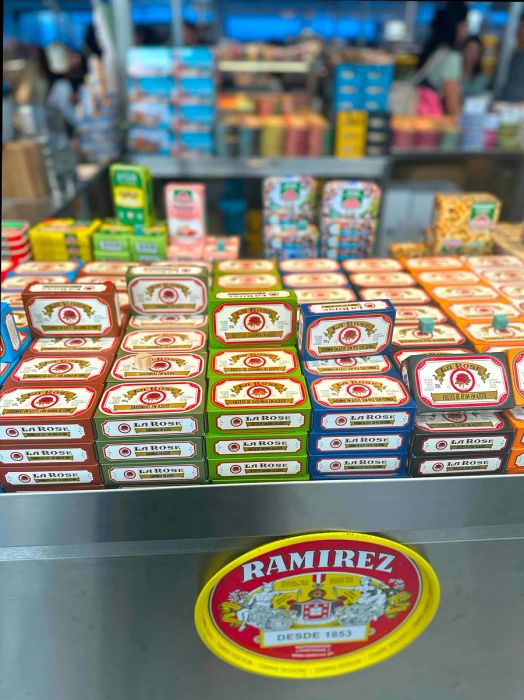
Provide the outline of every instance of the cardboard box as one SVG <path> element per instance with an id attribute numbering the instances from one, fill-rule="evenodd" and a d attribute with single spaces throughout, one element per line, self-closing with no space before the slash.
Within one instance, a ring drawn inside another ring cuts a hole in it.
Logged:
<path id="1" fill-rule="evenodd" d="M 209 383 L 207 410 L 208 416 L 208 433 L 218 435 L 234 432 L 238 435 L 257 431 L 261 433 L 279 431 L 303 431 L 309 428 L 311 407 L 306 386 L 303 378 L 297 376 L 291 377 L 273 377 L 218 379 Z"/>
<path id="2" fill-rule="evenodd" d="M 173 263 L 170 267 L 142 266 L 132 266 L 127 273 L 129 301 L 134 313 L 145 314 L 167 314 L 171 313 L 192 314 L 200 314 L 206 312 L 208 297 L 208 273 L 205 267 L 197 264 L 183 263 Z"/>
<path id="3" fill-rule="evenodd" d="M 16 465 L 30 469 L 36 466 L 51 465 L 55 468 L 61 466 L 97 465 L 98 462 L 93 443 L 83 443 L 72 445 L 47 445 L 43 443 L 39 445 L 24 446 L 0 447 L 0 467 Z"/>
<path id="4" fill-rule="evenodd" d="M 292 376 L 300 373 L 300 367 L 296 351 L 291 348 L 273 348 L 269 349 L 212 350 L 210 354 L 207 375 L 212 378 L 232 376 L 239 377 L 260 377 L 269 375 Z"/>
<path id="5" fill-rule="evenodd" d="M 171 463 L 180 460 L 200 460 L 204 458 L 203 437 L 193 437 L 191 438 L 165 438 L 133 440 L 126 440 L 122 438 L 118 440 L 96 440 L 96 446 L 100 464 L 119 466 L 123 463 L 127 465 L 137 462 L 141 463 L 154 461 L 156 463 Z"/>
<path id="6" fill-rule="evenodd" d="M 245 459 L 265 457 L 270 459 L 278 455 L 305 455 L 307 446 L 307 432 L 294 432 L 287 435 L 270 436 L 257 434 L 239 437 L 230 437 L 211 435 L 206 435 L 206 451 L 209 459 L 217 459 L 238 458 Z"/>
<path id="7" fill-rule="evenodd" d="M 422 355 L 409 357 L 402 363 L 402 375 L 418 408 L 425 412 L 457 410 L 474 410 L 479 409 L 500 410 L 504 408 L 511 408 L 515 405 L 509 377 L 507 361 L 503 352 L 490 355 L 473 353 L 465 356 L 433 355 Z"/>
<path id="8" fill-rule="evenodd" d="M 500 453 L 508 451 L 513 443 L 514 432 L 513 428 L 504 418 L 502 412 L 478 411 L 456 411 L 441 414 L 437 413 L 417 414 L 412 432 L 411 453 L 415 456 L 437 455 L 450 456 L 473 452 L 482 453 Z"/>
<path id="9" fill-rule="evenodd" d="M 82 356 L 71 354 L 49 355 L 43 356 L 26 353 L 14 369 L 9 380 L 9 386 L 28 387 L 45 387 L 54 382 L 58 382 L 66 386 L 87 384 L 91 386 L 103 384 L 109 371 L 110 363 L 107 357 L 100 355 L 88 355 Z"/>
<path id="10" fill-rule="evenodd" d="M 149 169 L 144 166 L 136 166 L 124 164 L 113 164 L 110 168 L 110 177 L 116 216 L 119 222 L 137 227 L 151 226 L 154 222 L 154 215 L 152 189 L 152 179 Z"/>
<path id="11" fill-rule="evenodd" d="M 295 293 L 287 289 L 286 291 L 238 292 L 219 292 L 211 295 L 209 306 L 210 330 L 210 347 L 228 347 L 237 345 L 269 346 L 267 345 L 280 346 L 294 345 L 296 336 L 296 319 L 297 303 Z"/>
<path id="12" fill-rule="evenodd" d="M 358 376 L 369 375 L 396 374 L 391 361 L 387 355 L 372 355 L 370 356 L 344 357 L 340 357 L 318 360 L 304 360 L 302 363 L 302 370 L 306 379 L 313 381 L 316 377 L 328 376 L 334 377 L 341 376 Z"/>
<path id="13" fill-rule="evenodd" d="M 294 480 L 298 477 L 303 477 L 307 475 L 307 458 L 305 454 L 284 457 L 278 456 L 268 456 L 264 459 L 253 459 L 249 460 L 243 459 L 208 459 L 209 477 L 211 481 L 222 481 L 226 482 L 230 479 L 240 479 L 245 482 L 258 481 L 265 481 Z"/>
<path id="14" fill-rule="evenodd" d="M 328 435 L 324 433 L 310 433 L 308 454 L 319 456 L 339 456 L 349 453 L 359 453 L 366 452 L 367 457 L 376 453 L 391 452 L 406 452 L 410 435 L 410 431 L 386 432 L 370 432 L 360 434 L 350 433 L 346 434 Z"/>
<path id="15" fill-rule="evenodd" d="M 79 385 L 66 387 L 50 384 L 44 388 L 4 388 L 0 394 L 0 443 L 7 443 L 19 445 L 21 441 L 45 442 L 49 441 L 58 442 L 67 440 L 68 444 L 89 442 L 93 436 L 91 421 L 99 396 L 99 388 Z"/>
<path id="16" fill-rule="evenodd" d="M 155 383 L 125 382 L 109 385 L 103 393 L 94 417 L 98 438 L 147 437 L 154 435 L 169 437 L 185 435 L 203 435 L 205 431 L 205 383 L 199 378 L 188 380 Z"/>
<path id="17" fill-rule="evenodd" d="M 313 409 L 312 422 L 312 431 L 316 433 L 325 432 L 334 432 L 343 433 L 351 431 L 359 431 L 409 430 L 413 420 L 415 405 L 400 378 L 394 376 L 375 375 L 358 377 L 323 377 L 307 382 Z"/>
<path id="18" fill-rule="evenodd" d="M 333 478 L 361 477 L 365 476 L 386 477 L 396 476 L 402 474 L 406 463 L 406 453 L 385 453 L 380 455 L 363 456 L 359 454 L 349 454 L 333 456 L 310 456 L 308 460 L 308 469 L 312 479 Z"/>
<path id="19" fill-rule="evenodd" d="M 206 359 L 205 354 L 187 353 L 174 353 L 166 355 L 154 354 L 149 356 L 147 366 L 139 359 L 144 357 L 143 353 L 121 355 L 116 359 L 108 374 L 107 383 L 112 384 L 123 382 L 145 382 L 154 383 L 182 379 L 205 378 Z"/>
<path id="20" fill-rule="evenodd" d="M 133 331 L 124 335 L 120 346 L 119 355 L 141 352 L 146 352 L 151 353 L 158 352 L 165 353 L 194 352 L 205 351 L 207 344 L 207 334 L 202 330 L 173 330 L 169 329 L 163 332 L 159 331 Z"/>
<path id="21" fill-rule="evenodd" d="M 13 466 L 0 468 L 0 485 L 9 491 L 34 490 L 38 487 L 44 490 L 50 487 L 62 486 L 68 489 L 75 489 L 82 486 L 100 485 L 102 481 L 99 467 L 95 464 L 89 465 L 85 464 L 77 467 L 58 465 L 50 465 L 38 468 L 34 467 Z"/>
<path id="22" fill-rule="evenodd" d="M 102 464 L 101 469 L 104 481 L 107 485 L 126 486 L 161 486 L 206 483 L 207 479 L 207 472 L 205 460 L 194 460 L 174 461 L 169 464 L 139 464 L 135 462 L 119 465 L 112 465 Z"/>
<path id="23" fill-rule="evenodd" d="M 416 477 L 461 476 L 487 474 L 497 474 L 505 471 L 507 456 L 494 454 L 489 455 L 481 453 L 472 453 L 459 458 L 444 455 L 439 457 L 419 457 L 411 456 L 408 465 L 409 476 Z"/>
<path id="24" fill-rule="evenodd" d="M 313 360 L 322 358 L 380 354 L 387 351 L 391 341 L 396 310 L 390 302 L 381 300 L 370 302 L 311 304 L 300 305 L 298 315 L 298 333 L 297 344 L 302 359 Z"/>
<path id="25" fill-rule="evenodd" d="M 65 336 L 118 336 L 121 329 L 121 314 L 115 287 L 110 281 L 97 284 L 72 284 L 56 285 L 35 283 L 27 286 L 22 295 L 25 309 L 31 331 L 35 337 L 46 336 L 50 337 Z"/>

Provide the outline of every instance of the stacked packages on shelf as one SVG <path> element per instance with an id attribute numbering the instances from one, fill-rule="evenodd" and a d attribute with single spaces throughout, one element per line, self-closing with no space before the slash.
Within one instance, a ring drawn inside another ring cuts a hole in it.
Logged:
<path id="1" fill-rule="evenodd" d="M 127 63 L 128 85 L 128 150 L 135 154 L 180 156 L 213 153 L 213 129 L 215 117 L 215 84 L 213 51 L 206 47 L 135 47 L 129 50 Z"/>
<path id="2" fill-rule="evenodd" d="M 1 230 L 1 239 L 2 279 L 12 267 L 19 263 L 31 260 L 32 256 L 28 232 L 30 227 L 28 222 L 15 220 L 3 220 Z"/>

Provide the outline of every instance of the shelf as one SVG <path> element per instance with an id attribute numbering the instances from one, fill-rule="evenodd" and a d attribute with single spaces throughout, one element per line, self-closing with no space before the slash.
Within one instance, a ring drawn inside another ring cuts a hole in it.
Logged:
<path id="1" fill-rule="evenodd" d="M 18 548 L 13 556 L 20 557 L 27 546 L 26 558 L 46 558 L 57 556 L 113 555 L 120 553 L 144 553 L 163 550 L 168 546 L 193 546 L 199 541 L 201 546 L 213 539 L 229 540 L 250 537 L 271 537 L 307 531 L 341 529 L 369 532 L 385 532 L 404 541 L 422 543 L 524 537 L 524 477 L 520 475 L 445 477 L 418 479 L 363 479 L 327 481 L 118 489 L 87 492 L 0 494 L 0 555 L 10 556 L 8 547 Z"/>
<path id="2" fill-rule="evenodd" d="M 149 167 L 153 176 L 169 178 L 174 177 L 217 178 L 235 177 L 242 178 L 255 178 L 273 175 L 309 175 L 319 177 L 369 178 L 379 179 L 385 176 L 388 161 L 387 157 L 377 157 L 345 159 L 328 156 L 323 157 L 269 158 L 258 157 L 248 159 L 212 157 L 171 158 L 162 156 L 148 156 L 128 155 L 125 161 L 140 165 L 145 165 Z"/>
<path id="3" fill-rule="evenodd" d="M 304 61 L 297 61 L 285 60 L 281 61 L 273 60 L 223 60 L 218 62 L 219 71 L 226 72 L 263 73 L 263 72 L 276 73 L 309 73 L 312 69 L 312 64 Z"/>

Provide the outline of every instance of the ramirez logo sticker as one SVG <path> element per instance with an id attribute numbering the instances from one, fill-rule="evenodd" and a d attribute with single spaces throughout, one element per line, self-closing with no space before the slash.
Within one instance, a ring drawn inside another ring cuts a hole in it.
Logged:
<path id="1" fill-rule="evenodd" d="M 379 537 L 356 533 L 334 532 L 288 538 L 254 549 L 226 565 L 207 582 L 196 601 L 195 622 L 199 635 L 208 648 L 221 659 L 241 669 L 268 676 L 288 678 L 316 678 L 337 675 L 357 670 L 389 658 L 412 643 L 432 621 L 439 604 L 439 585 L 435 572 L 421 556 L 409 548 Z"/>

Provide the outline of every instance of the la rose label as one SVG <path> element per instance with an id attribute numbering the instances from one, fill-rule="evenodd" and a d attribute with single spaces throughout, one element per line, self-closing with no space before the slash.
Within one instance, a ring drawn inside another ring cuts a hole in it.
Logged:
<path id="1" fill-rule="evenodd" d="M 439 600 L 439 586 L 437 576 L 429 564 L 416 552 L 400 544 L 372 535 L 344 532 L 331 532 L 287 538 L 257 548 L 239 557 L 221 569 L 206 583 L 197 600 L 195 611 L 195 624 L 201 639 L 212 652 L 224 661 L 244 670 L 263 675 L 286 678 L 317 678 L 338 675 L 360 669 L 391 657 L 413 642 L 429 624 L 437 611 Z"/>

